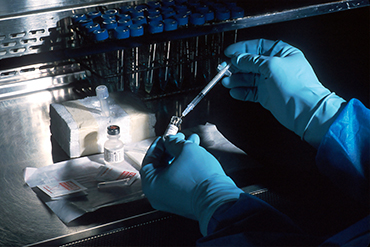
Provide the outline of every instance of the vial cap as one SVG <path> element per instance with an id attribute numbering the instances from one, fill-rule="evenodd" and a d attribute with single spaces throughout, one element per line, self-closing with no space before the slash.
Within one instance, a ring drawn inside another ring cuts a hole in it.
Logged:
<path id="1" fill-rule="evenodd" d="M 157 9 L 161 7 L 161 6 L 160 2 L 156 1 L 150 1 L 152 2 L 148 2 L 147 5 L 150 9 Z"/>
<path id="2" fill-rule="evenodd" d="M 88 12 L 87 15 L 89 18 L 94 19 L 101 16 L 101 12 L 99 11 L 90 11 L 92 12 Z"/>
<path id="3" fill-rule="evenodd" d="M 126 14 L 118 14 L 117 17 L 118 20 L 126 20 L 131 19 L 131 16 L 129 14 L 125 13 Z"/>
<path id="4" fill-rule="evenodd" d="M 166 19 L 162 22 L 164 22 L 164 30 L 167 31 L 172 31 L 177 29 L 178 25 L 177 21 L 173 19 Z"/>
<path id="5" fill-rule="evenodd" d="M 86 26 L 94 24 L 92 20 L 90 19 L 84 19 L 82 20 L 81 20 L 78 22 L 81 27 L 86 27 Z"/>
<path id="6" fill-rule="evenodd" d="M 127 6 L 122 6 L 121 9 L 121 13 L 128 13 L 133 10 L 133 7 L 129 5 L 125 5 Z"/>
<path id="7" fill-rule="evenodd" d="M 100 25 L 97 23 L 93 24 L 92 24 L 85 27 L 88 33 L 92 33 L 93 31 L 98 30 L 100 29 Z"/>
<path id="8" fill-rule="evenodd" d="M 132 20 L 130 19 L 121 19 L 117 21 L 118 26 L 128 27 L 133 24 Z"/>
<path id="9" fill-rule="evenodd" d="M 160 10 L 158 9 L 149 9 L 148 8 L 147 13 L 148 16 L 153 15 L 161 14 Z"/>
<path id="10" fill-rule="evenodd" d="M 114 37 L 117 39 L 125 39 L 130 37 L 130 31 L 128 27 L 126 26 L 119 26 L 114 29 Z"/>
<path id="11" fill-rule="evenodd" d="M 133 24 L 144 25 L 142 24 L 147 24 L 147 21 L 145 17 L 143 16 L 139 16 L 132 19 Z"/>
<path id="12" fill-rule="evenodd" d="M 107 30 L 105 29 L 99 29 L 101 30 L 97 30 L 93 31 L 93 36 L 96 41 L 102 41 L 108 39 L 109 35 Z"/>
<path id="13" fill-rule="evenodd" d="M 176 4 L 175 9 L 178 13 L 182 12 L 186 12 L 188 9 L 186 5 L 177 5 Z"/>
<path id="14" fill-rule="evenodd" d="M 95 90 L 96 92 L 96 94 L 99 100 L 102 99 L 107 99 L 109 96 L 108 88 L 104 85 L 100 85 L 98 86 L 97 86 Z"/>
<path id="15" fill-rule="evenodd" d="M 104 14 L 112 16 L 114 16 L 118 14 L 118 11 L 115 9 L 108 9 L 104 11 Z"/>
<path id="16" fill-rule="evenodd" d="M 107 131 L 108 135 L 119 135 L 120 133 L 120 127 L 116 125 L 111 125 L 107 127 Z"/>
<path id="17" fill-rule="evenodd" d="M 131 37 L 135 37 L 142 36 L 144 33 L 144 29 L 142 25 L 134 24 L 129 27 L 130 29 Z"/>
<path id="18" fill-rule="evenodd" d="M 196 7 L 196 12 L 204 14 L 204 13 L 208 12 L 209 9 L 208 6 L 204 5 L 200 5 Z"/>
<path id="19" fill-rule="evenodd" d="M 167 19 L 177 14 L 176 13 L 175 11 L 171 9 L 171 10 L 162 11 L 162 13 L 163 19 Z"/>
<path id="20" fill-rule="evenodd" d="M 163 20 L 162 15 L 158 14 L 153 14 L 155 15 L 149 15 L 147 18 L 149 22 L 154 21 L 159 21 Z"/>
<path id="21" fill-rule="evenodd" d="M 81 20 L 87 19 L 86 15 L 84 14 L 77 14 L 72 16 L 72 20 L 76 23 L 80 21 Z"/>
<path id="22" fill-rule="evenodd" d="M 109 19 L 111 20 L 105 20 L 102 22 L 102 26 L 107 29 L 109 30 L 113 29 L 117 27 L 117 21 L 113 19 Z"/>
<path id="23" fill-rule="evenodd" d="M 103 20 L 103 21 L 106 20 L 115 20 L 115 16 L 114 15 L 112 16 L 113 15 L 102 14 L 101 17 Z"/>
<path id="24" fill-rule="evenodd" d="M 195 14 L 190 15 L 190 23 L 194 25 L 201 25 L 205 24 L 205 16 L 203 14 L 197 13 L 193 13 Z"/>
<path id="25" fill-rule="evenodd" d="M 230 12 L 229 10 L 224 8 L 225 9 L 220 9 L 216 10 L 216 12 L 215 16 L 217 20 L 222 21 L 228 20 L 230 17 Z"/>
<path id="26" fill-rule="evenodd" d="M 215 16 L 213 11 L 211 10 L 209 10 L 205 13 L 204 14 L 206 21 L 210 21 L 214 20 Z"/>
<path id="27" fill-rule="evenodd" d="M 234 7 L 232 8 L 231 9 L 231 18 L 235 19 L 244 17 L 244 9 L 240 7 Z"/>
<path id="28" fill-rule="evenodd" d="M 140 16 L 144 16 L 144 12 L 143 10 L 139 10 L 133 9 L 134 10 L 130 11 L 130 14 L 132 18 L 134 18 Z"/>
<path id="29" fill-rule="evenodd" d="M 153 21 L 149 23 L 149 32 L 154 34 L 155 33 L 159 33 L 163 32 L 164 28 L 164 26 L 162 22 L 160 21 Z"/>
<path id="30" fill-rule="evenodd" d="M 185 14 L 177 14 L 179 15 L 175 15 L 174 17 L 177 21 L 178 22 L 178 26 L 183 26 L 188 24 L 188 16 Z"/>

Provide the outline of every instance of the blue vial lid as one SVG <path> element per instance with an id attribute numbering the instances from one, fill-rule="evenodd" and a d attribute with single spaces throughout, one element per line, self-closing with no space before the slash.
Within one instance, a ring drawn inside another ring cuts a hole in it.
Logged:
<path id="1" fill-rule="evenodd" d="M 156 15 L 150 15 L 147 17 L 148 21 L 148 22 L 155 21 L 159 21 L 163 20 L 162 15 L 158 14 L 154 14 Z"/>
<path id="2" fill-rule="evenodd" d="M 160 10 L 158 9 L 148 9 L 147 11 L 147 15 L 154 15 L 161 14 Z"/>
<path id="3" fill-rule="evenodd" d="M 183 11 L 178 11 L 178 14 L 183 14 L 189 16 L 192 14 L 192 11 L 188 9 Z"/>
<path id="4" fill-rule="evenodd" d="M 236 7 L 237 7 L 237 3 L 232 1 L 223 1 L 224 4 L 230 9 Z"/>
<path id="5" fill-rule="evenodd" d="M 196 7 L 196 12 L 204 14 L 204 13 L 208 12 L 209 9 L 208 6 L 204 5 L 198 5 L 200 6 Z"/>
<path id="6" fill-rule="evenodd" d="M 226 8 L 226 6 L 224 4 L 220 3 L 214 3 L 213 5 L 212 3 L 212 8 L 216 11 L 221 10 Z"/>
<path id="7" fill-rule="evenodd" d="M 145 17 L 143 16 L 139 16 L 132 19 L 133 24 L 138 24 L 140 25 L 147 24 L 147 21 Z"/>
<path id="8" fill-rule="evenodd" d="M 115 20 L 115 16 L 113 15 L 102 14 L 101 17 L 103 20 L 103 21 L 106 20 Z"/>
<path id="9" fill-rule="evenodd" d="M 131 19 L 121 19 L 117 21 L 118 26 L 122 26 L 127 27 L 133 24 L 133 23 Z"/>
<path id="10" fill-rule="evenodd" d="M 159 1 L 151 1 L 147 3 L 147 6 L 151 9 L 157 9 L 161 7 L 161 5 Z"/>
<path id="11" fill-rule="evenodd" d="M 165 6 L 171 6 L 175 5 L 175 1 L 173 0 L 162 0 L 162 4 Z"/>
<path id="12" fill-rule="evenodd" d="M 122 6 L 121 9 L 121 13 L 128 13 L 133 10 L 133 6 L 129 5 L 125 5 L 127 6 Z"/>
<path id="13" fill-rule="evenodd" d="M 202 14 L 199 13 L 195 13 L 190 15 L 190 23 L 194 25 L 201 25 L 205 24 L 205 16 Z"/>
<path id="14" fill-rule="evenodd" d="M 134 24 L 129 27 L 130 28 L 131 36 L 134 37 L 142 36 L 144 33 L 144 29 L 142 25 Z"/>
<path id="15" fill-rule="evenodd" d="M 141 4 L 134 7 L 134 9 L 138 11 L 146 11 L 148 8 L 148 6 L 144 4 Z"/>
<path id="16" fill-rule="evenodd" d="M 132 18 L 134 18 L 140 16 L 144 16 L 144 10 L 138 10 L 134 9 L 130 11 L 130 14 Z"/>
<path id="17" fill-rule="evenodd" d="M 177 5 L 176 4 L 175 9 L 178 13 L 181 12 L 187 11 L 188 9 L 186 5 Z"/>
<path id="18" fill-rule="evenodd" d="M 99 30 L 100 29 L 100 25 L 97 23 L 96 23 L 89 25 L 85 26 L 87 32 L 90 33 L 96 30 Z"/>
<path id="19" fill-rule="evenodd" d="M 87 19 L 87 18 L 85 14 L 77 14 L 75 15 L 74 15 L 71 17 L 74 22 L 76 23 L 80 21 L 80 20 L 84 20 Z"/>
<path id="20" fill-rule="evenodd" d="M 231 9 L 231 18 L 235 19 L 244 17 L 244 9 L 240 7 L 234 7 L 232 8 Z"/>
<path id="21" fill-rule="evenodd" d="M 185 14 L 178 14 L 174 16 L 174 17 L 178 23 L 178 26 L 183 26 L 188 24 L 188 16 Z"/>
<path id="22" fill-rule="evenodd" d="M 176 20 L 172 19 L 166 19 L 163 21 L 164 25 L 164 30 L 167 31 L 172 31 L 177 29 L 178 28 L 178 24 Z"/>
<path id="23" fill-rule="evenodd" d="M 149 32 L 154 34 L 155 33 L 159 33 L 163 32 L 164 28 L 164 26 L 162 22 L 160 21 L 151 21 L 149 24 Z"/>
<path id="24" fill-rule="evenodd" d="M 190 7 L 191 8 L 194 10 L 196 10 L 201 4 L 198 2 L 189 2 L 188 4 Z"/>
<path id="25" fill-rule="evenodd" d="M 162 12 L 163 19 L 167 19 L 177 14 L 176 13 L 176 12 L 172 10 L 168 10 L 170 11 L 166 11 Z"/>
<path id="26" fill-rule="evenodd" d="M 101 16 L 101 12 L 99 11 L 90 11 L 92 12 L 88 12 L 87 15 L 89 18 L 94 19 Z"/>
<path id="27" fill-rule="evenodd" d="M 89 25 L 92 25 L 93 23 L 94 22 L 90 19 L 82 19 L 84 20 L 80 20 L 78 23 L 81 27 L 85 27 Z"/>
<path id="28" fill-rule="evenodd" d="M 130 37 L 130 31 L 128 27 L 126 26 L 119 26 L 115 28 L 113 34 L 114 32 L 114 37 L 117 39 L 125 39 Z"/>
<path id="29" fill-rule="evenodd" d="M 131 16 L 129 14 L 125 13 L 126 14 L 120 14 L 116 15 L 117 19 L 120 20 L 127 20 L 131 19 Z"/>
<path id="30" fill-rule="evenodd" d="M 230 12 L 229 10 L 224 8 L 225 9 L 218 9 L 216 12 L 215 16 L 217 20 L 222 21 L 228 20 L 230 17 Z"/>
<path id="31" fill-rule="evenodd" d="M 107 30 L 105 29 L 99 29 L 101 30 L 97 30 L 93 31 L 93 36 L 96 41 L 102 41 L 108 39 L 109 35 Z"/>
<path id="32" fill-rule="evenodd" d="M 215 16 L 214 12 L 211 10 L 209 10 L 205 13 L 204 14 L 206 21 L 210 21 L 214 20 Z"/>
<path id="33" fill-rule="evenodd" d="M 107 15 L 114 16 L 118 14 L 118 11 L 115 9 L 108 9 L 104 11 L 104 14 Z"/>
<path id="34" fill-rule="evenodd" d="M 104 20 L 102 23 L 103 28 L 110 30 L 111 29 L 115 29 L 113 28 L 117 27 L 117 21 L 113 19 L 109 19 L 111 20 Z"/>

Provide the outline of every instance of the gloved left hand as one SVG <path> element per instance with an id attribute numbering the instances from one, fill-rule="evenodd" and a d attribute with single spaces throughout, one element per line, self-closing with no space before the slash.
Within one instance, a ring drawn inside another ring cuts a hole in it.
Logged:
<path id="1" fill-rule="evenodd" d="M 199 145 L 200 140 L 198 135 L 191 135 L 187 141 L 181 132 L 176 135 L 172 135 L 156 139 L 148 151 L 143 161 L 142 168 L 140 172 L 142 180 L 142 187 L 145 194 L 149 200 L 152 206 L 156 209 L 173 213 L 199 221 L 201 231 L 204 236 L 207 235 L 208 222 L 218 207 L 226 202 L 238 200 L 240 195 L 243 191 L 237 187 L 233 181 L 226 175 L 218 161 L 212 155 Z"/>

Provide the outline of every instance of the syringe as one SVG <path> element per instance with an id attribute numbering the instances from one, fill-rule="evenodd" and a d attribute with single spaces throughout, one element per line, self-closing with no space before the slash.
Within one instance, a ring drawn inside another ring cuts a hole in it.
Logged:
<path id="1" fill-rule="evenodd" d="M 218 65 L 219 72 L 218 73 L 204 88 L 188 105 L 181 115 L 181 118 L 184 118 L 190 111 L 194 109 L 194 108 L 205 96 L 217 83 L 220 79 L 221 80 L 224 75 L 230 76 L 231 75 L 230 68 L 231 64 L 229 63 L 230 64 L 226 64 L 226 66 L 221 65 Z"/>
<path id="2" fill-rule="evenodd" d="M 182 120 L 190 111 L 194 109 L 194 108 L 205 96 L 217 83 L 220 79 L 221 80 L 224 75 L 229 76 L 233 73 L 230 70 L 231 63 L 227 64 L 224 67 L 224 63 L 217 66 L 219 71 L 217 75 L 210 81 L 196 97 L 190 102 L 186 108 L 182 113 L 180 117 L 174 116 L 172 117 L 170 122 L 164 134 L 164 136 L 171 135 L 175 135 L 177 132 L 179 127 L 182 122 Z"/>

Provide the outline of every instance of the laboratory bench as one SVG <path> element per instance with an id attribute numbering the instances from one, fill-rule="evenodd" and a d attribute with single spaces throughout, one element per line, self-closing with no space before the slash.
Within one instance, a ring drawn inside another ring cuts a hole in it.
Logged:
<path id="1" fill-rule="evenodd" d="M 145 197 L 123 204 L 105 207 L 84 215 L 68 224 L 64 224 L 37 196 L 24 180 L 23 174 L 26 167 L 40 168 L 70 159 L 53 138 L 50 131 L 50 104 L 83 98 L 95 95 L 91 83 L 91 75 L 71 61 L 87 54 L 86 47 L 82 46 L 62 50 L 34 51 L 29 54 L 0 53 L 0 202 L 0 246 L 118 246 L 131 245 L 186 246 L 195 245 L 195 240 L 201 237 L 197 222 L 153 209 Z M 208 124 L 215 125 L 219 133 L 234 145 L 238 153 L 236 159 L 244 165 L 230 164 L 232 154 L 213 149 L 208 150 L 218 158 L 226 171 L 243 190 L 268 202 L 290 216 L 304 229 L 316 235 L 330 235 L 344 228 L 369 212 L 339 192 L 332 184 L 319 174 L 315 165 L 316 150 L 278 123 L 271 114 L 258 104 L 233 100 L 221 84 L 217 84 L 194 110 L 185 118 L 180 131 L 189 134 Z M 223 31 L 228 34 L 237 32 L 237 41 L 259 38 L 280 39 L 302 50 L 324 86 L 346 99 L 357 98 L 370 108 L 370 83 L 369 79 L 370 57 L 370 13 L 368 1 L 280 1 L 242 1 L 245 6 L 250 4 L 251 14 L 247 17 L 227 25 L 223 23 L 194 30 L 201 35 Z M 200 86 L 188 90 L 162 94 L 158 97 L 147 97 L 126 91 L 114 93 L 137 98 L 151 111 L 156 114 L 157 122 L 155 126 L 156 134 L 162 135 L 171 116 L 179 113 L 199 91 Z M 42 6 L 29 6 L 25 15 L 64 11 L 90 4 L 95 1 L 80 1 L 72 3 L 67 1 L 56 1 L 59 5 L 46 4 Z M 25 73 L 31 64 L 56 64 L 59 60 L 63 61 L 53 73 L 43 77 L 35 72 L 31 78 L 22 77 L 21 69 Z M 8 12 L 0 11 L 0 26 L 23 15 L 24 9 L 10 7 L 23 1 L 12 1 Z M 99 43 L 96 53 L 102 52 L 107 46 Z M 206 133 L 201 145 L 208 146 Z M 166 40 L 174 37 L 170 35 L 157 38 Z M 190 31 L 182 34 L 190 38 Z M 0 42 L 3 33 L 0 28 Z"/>

